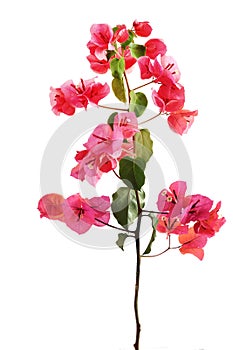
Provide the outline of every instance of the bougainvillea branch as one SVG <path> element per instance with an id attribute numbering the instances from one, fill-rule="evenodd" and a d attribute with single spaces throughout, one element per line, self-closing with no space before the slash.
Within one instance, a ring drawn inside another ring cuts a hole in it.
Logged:
<path id="1" fill-rule="evenodd" d="M 145 170 L 153 153 L 153 141 L 149 130 L 140 126 L 159 117 L 167 118 L 168 127 L 174 132 L 180 135 L 187 133 L 198 114 L 197 110 L 189 111 L 185 106 L 185 88 L 180 84 L 181 74 L 178 65 L 174 58 L 167 54 L 167 46 L 162 40 L 154 37 L 148 39 L 152 32 L 152 28 L 149 22 L 135 20 L 129 30 L 124 23 L 113 27 L 108 24 L 92 24 L 90 31 L 91 37 L 87 45 L 89 52 L 87 57 L 91 70 L 98 74 L 108 74 L 111 84 L 98 82 L 98 77 L 87 79 L 81 79 L 78 83 L 68 80 L 58 88 L 51 87 L 50 96 L 52 110 L 58 117 L 61 113 L 72 117 L 79 108 L 87 110 L 90 106 L 98 108 L 98 113 L 102 113 L 100 108 L 112 110 L 106 122 L 96 125 L 81 149 L 77 150 L 74 156 L 75 161 L 70 173 L 74 181 L 85 181 L 95 187 L 104 174 L 113 172 L 121 186 L 116 189 L 111 198 L 105 195 L 84 199 L 79 192 L 65 198 L 60 194 L 52 193 L 44 195 L 39 201 L 38 206 L 41 218 L 45 217 L 51 220 L 58 220 L 78 234 L 84 234 L 94 226 L 96 229 L 106 226 L 116 231 L 121 231 L 116 238 L 116 245 L 123 251 L 127 238 L 134 238 L 136 250 L 136 273 L 134 303 L 134 310 L 136 326 L 135 350 L 139 350 L 140 333 L 141 329 L 138 305 L 141 258 L 161 256 L 170 250 L 179 250 L 181 254 L 191 254 L 201 260 L 204 256 L 204 248 L 210 238 L 214 236 L 225 222 L 225 218 L 219 215 L 221 201 L 214 207 L 211 199 L 204 195 L 187 193 L 187 182 L 178 179 L 159 192 L 153 208 L 145 208 L 145 199 L 149 194 L 144 192 L 143 187 L 146 180 Z M 141 251 L 142 220 L 149 218 L 151 224 L 149 238 L 144 252 Z M 157 253 L 152 252 L 156 245 L 156 237 L 158 233 L 168 240 L 168 247 Z M 111 92 L 123 104 L 119 107 L 99 104 Z M 153 104 L 153 115 L 139 123 L 137 119 L 144 115 L 149 99 Z M 139 72 L 138 85 L 132 89 L 127 75 Z M 147 96 L 142 90 L 149 85 L 152 92 Z M 116 219 L 118 226 L 111 222 L 110 219 Z M 179 243 L 173 244 L 171 239 L 176 239 Z"/>

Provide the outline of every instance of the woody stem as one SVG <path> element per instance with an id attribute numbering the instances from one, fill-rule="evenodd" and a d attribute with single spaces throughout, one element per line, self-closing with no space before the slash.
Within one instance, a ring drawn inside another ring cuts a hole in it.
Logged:
<path id="1" fill-rule="evenodd" d="M 140 230 L 142 215 L 141 216 L 142 211 L 140 203 L 139 195 L 137 190 L 135 190 L 136 197 L 138 209 L 138 217 L 137 226 L 135 231 L 136 251 L 136 274 L 135 291 L 134 304 L 134 308 L 136 324 L 136 338 L 134 346 L 135 350 L 139 350 L 139 343 L 141 327 L 139 319 L 138 304 L 139 285 L 140 281 L 140 266 L 141 262 L 140 249 Z"/>

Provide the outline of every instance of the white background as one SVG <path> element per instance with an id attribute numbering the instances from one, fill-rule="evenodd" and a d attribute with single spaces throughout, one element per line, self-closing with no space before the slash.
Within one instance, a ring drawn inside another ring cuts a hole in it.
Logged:
<path id="1" fill-rule="evenodd" d="M 201 193 L 223 202 L 222 211 L 228 222 L 208 244 L 204 260 L 200 262 L 193 256 L 183 256 L 175 251 L 156 259 L 143 260 L 140 296 L 141 331 L 141 349 L 200 350 L 233 349 L 232 331 L 233 295 L 232 278 L 232 172 L 230 168 L 232 161 L 232 14 L 230 1 L 141 1 L 137 3 L 122 1 L 103 1 L 87 2 L 51 0 L 43 2 L 21 0 L 5 2 L 0 11 L 1 41 L 0 72 L 1 106 L 1 194 L 0 289 L 0 348 L 4 350 L 22 349 L 27 350 L 78 350 L 132 350 L 135 330 L 133 310 L 133 298 L 135 263 L 134 247 L 130 245 L 123 254 L 120 250 L 103 251 L 85 248 L 72 242 L 60 234 L 49 221 L 40 220 L 36 205 L 40 195 L 40 164 L 44 149 L 53 132 L 66 120 L 66 116 L 56 117 L 50 110 L 48 92 L 51 85 L 55 87 L 70 79 L 78 82 L 80 77 L 89 78 L 94 77 L 85 58 L 88 52 L 85 46 L 89 38 L 89 28 L 92 23 L 126 24 L 130 26 L 134 19 L 150 21 L 154 29 L 154 36 L 164 39 L 171 54 L 177 59 L 182 73 L 182 83 L 186 88 L 187 108 L 199 108 L 199 114 L 192 128 L 184 138 L 192 163 L 194 175 L 193 193 Z"/>

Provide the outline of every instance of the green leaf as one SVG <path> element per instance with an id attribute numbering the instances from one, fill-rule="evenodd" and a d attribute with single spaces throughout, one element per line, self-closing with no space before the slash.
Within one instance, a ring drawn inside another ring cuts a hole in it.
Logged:
<path id="1" fill-rule="evenodd" d="M 126 95 L 124 85 L 123 79 L 114 78 L 112 82 L 112 88 L 115 95 L 121 102 L 126 103 Z"/>
<path id="2" fill-rule="evenodd" d="M 118 241 L 117 239 L 116 243 L 120 249 L 121 248 L 124 252 L 124 243 L 126 239 L 127 237 L 128 239 L 128 235 L 124 233 L 119 233 L 118 236 Z"/>
<path id="3" fill-rule="evenodd" d="M 151 248 L 154 241 L 156 237 L 156 228 L 158 221 L 157 216 L 155 214 L 151 213 L 148 215 L 151 219 L 152 223 L 152 233 L 151 238 L 146 249 L 143 254 L 144 255 L 149 254 L 151 252 Z"/>
<path id="4" fill-rule="evenodd" d="M 112 201 L 111 208 L 114 216 L 120 225 L 124 227 L 128 227 L 129 225 L 133 223 L 138 216 L 138 212 L 137 201 L 135 191 L 127 187 L 120 187 L 112 196 L 113 200 Z M 143 190 L 139 191 L 138 192 L 141 207 L 143 208 L 145 203 L 145 194 Z"/>
<path id="5" fill-rule="evenodd" d="M 114 34 L 118 29 L 118 27 L 116 26 L 112 28 Z"/>
<path id="6" fill-rule="evenodd" d="M 119 58 L 121 59 L 115 58 L 113 58 L 110 63 L 110 67 L 112 74 L 113 77 L 119 79 L 121 79 L 125 69 L 125 61 L 123 57 Z"/>
<path id="7" fill-rule="evenodd" d="M 115 55 L 117 53 L 113 50 L 105 50 L 107 51 L 106 56 L 108 61 L 109 61 L 111 57 Z"/>
<path id="8" fill-rule="evenodd" d="M 128 46 L 130 47 L 131 55 L 136 58 L 138 58 L 142 56 L 145 56 L 146 51 L 146 47 L 144 45 L 140 45 L 132 43 Z"/>
<path id="9" fill-rule="evenodd" d="M 144 112 L 148 104 L 148 102 L 147 98 L 144 93 L 138 92 L 136 93 L 132 90 L 130 93 L 130 98 L 131 98 L 130 102 L 129 111 L 135 113 L 137 117 L 141 116 Z"/>
<path id="10" fill-rule="evenodd" d="M 156 228 L 158 223 L 158 219 L 157 214 L 153 213 L 149 213 L 148 217 L 150 217 L 153 229 L 154 228 Z"/>
<path id="11" fill-rule="evenodd" d="M 114 120 L 115 116 L 119 113 L 115 112 L 113 112 L 109 117 L 107 121 L 107 122 L 111 127 L 113 129 Z"/>
<path id="12" fill-rule="evenodd" d="M 135 35 L 133 31 L 129 30 L 128 29 L 129 37 L 123 44 L 122 42 L 121 46 L 124 50 L 129 44 L 133 42 Z"/>
<path id="13" fill-rule="evenodd" d="M 142 158 L 132 158 L 127 156 L 127 157 L 122 158 L 119 163 L 119 174 L 123 182 L 130 188 L 136 190 L 140 190 L 143 185 L 144 185 L 145 181 L 145 176 L 144 172 L 146 163 L 145 162 Z"/>
<path id="14" fill-rule="evenodd" d="M 134 135 L 134 145 L 136 157 L 138 157 L 144 159 L 145 162 L 148 162 L 153 153 L 153 142 L 150 136 L 150 133 L 148 129 L 142 129 Z"/>

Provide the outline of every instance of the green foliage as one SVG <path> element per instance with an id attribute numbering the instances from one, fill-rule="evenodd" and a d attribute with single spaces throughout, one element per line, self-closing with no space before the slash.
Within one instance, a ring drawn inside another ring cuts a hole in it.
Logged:
<path id="1" fill-rule="evenodd" d="M 134 135 L 134 145 L 135 149 L 136 157 L 142 158 L 145 162 L 148 162 L 153 153 L 153 142 L 150 136 L 150 133 L 148 129 L 142 129 Z"/>
<path id="2" fill-rule="evenodd" d="M 121 78 L 114 78 L 112 82 L 112 88 L 115 95 L 121 102 L 126 103 L 127 100 L 126 97 L 125 89 L 123 79 Z"/>
<path id="3" fill-rule="evenodd" d="M 108 61 L 109 61 L 111 57 L 115 55 L 117 53 L 113 50 L 105 50 L 107 51 L 106 56 Z"/>
<path id="4" fill-rule="evenodd" d="M 107 121 L 107 122 L 111 127 L 113 129 L 114 120 L 115 116 L 119 113 L 115 112 L 113 112 L 109 117 Z"/>
<path id="5" fill-rule="evenodd" d="M 128 227 L 129 225 L 133 223 L 138 216 L 138 209 L 136 196 L 135 191 L 127 187 L 120 187 L 112 196 L 112 201 L 111 208 L 114 216 L 120 225 L 124 227 Z M 143 208 L 145 203 L 145 194 L 143 190 L 139 191 L 138 192 L 140 203 L 141 208 Z"/>
<path id="6" fill-rule="evenodd" d="M 155 214 L 151 213 L 148 215 L 151 219 L 152 223 L 152 233 L 151 238 L 147 247 L 143 254 L 144 255 L 146 255 L 150 253 L 151 252 L 151 248 L 154 241 L 155 241 L 156 235 L 156 228 L 158 221 L 157 216 Z"/>
<path id="7" fill-rule="evenodd" d="M 124 49 L 133 42 L 135 35 L 133 31 L 129 30 L 128 29 L 129 37 L 125 42 L 121 44 L 121 47 Z"/>
<path id="8" fill-rule="evenodd" d="M 122 158 L 119 163 L 119 174 L 123 182 L 130 188 L 136 190 L 140 190 L 143 185 L 144 185 L 145 181 L 145 176 L 144 172 L 146 163 L 145 162 L 142 158 L 132 158 L 127 156 L 127 157 Z"/>
<path id="9" fill-rule="evenodd" d="M 121 59 L 115 58 L 113 58 L 110 63 L 110 67 L 112 74 L 113 77 L 119 79 L 121 79 L 123 75 L 125 68 L 125 61 L 123 57 L 119 58 Z"/>
<path id="10" fill-rule="evenodd" d="M 124 243 L 125 241 L 128 237 L 129 236 L 125 233 L 119 233 L 118 236 L 118 240 L 116 242 L 117 246 L 124 251 Z"/>
<path id="11" fill-rule="evenodd" d="M 128 46 L 130 47 L 131 55 L 136 58 L 138 58 L 142 56 L 145 56 L 146 51 L 146 47 L 144 45 L 140 45 L 132 43 Z"/>
<path id="12" fill-rule="evenodd" d="M 131 98 L 130 102 L 129 111 L 135 113 L 137 117 L 141 116 L 144 112 L 148 104 L 148 102 L 147 98 L 144 93 L 138 92 L 136 93 L 132 90 L 130 93 L 130 98 Z"/>

